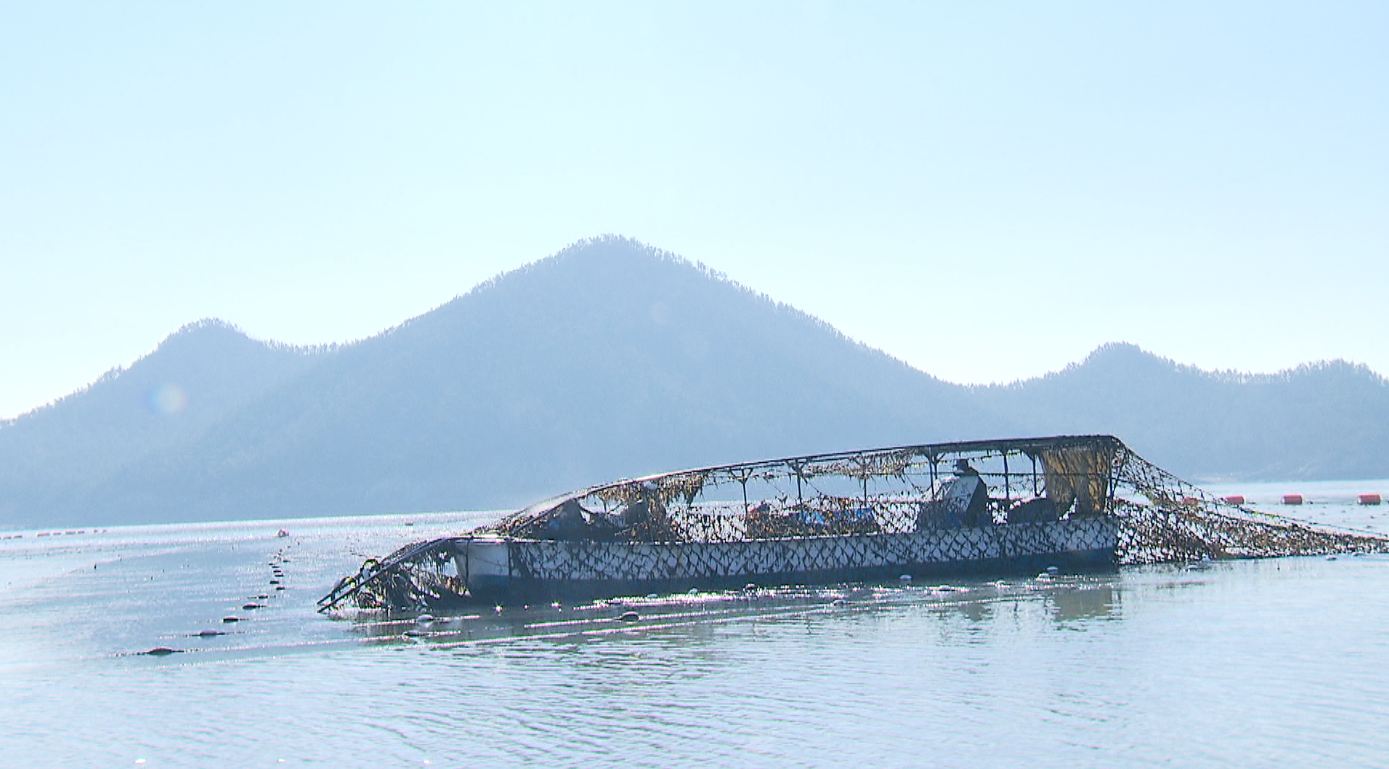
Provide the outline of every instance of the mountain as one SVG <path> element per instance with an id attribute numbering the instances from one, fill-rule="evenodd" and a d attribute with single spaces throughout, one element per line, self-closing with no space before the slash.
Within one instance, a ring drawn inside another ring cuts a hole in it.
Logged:
<path id="1" fill-rule="evenodd" d="M 197 346 L 189 333 L 176 335 L 129 370 L 0 430 L 0 522 L 182 520 L 507 506 L 600 480 L 676 467 L 869 444 L 960 436 L 982 428 L 969 406 L 970 394 L 844 337 L 826 324 L 679 259 L 627 240 L 608 238 L 584 243 L 485 284 L 441 307 L 364 342 L 306 354 L 252 342 L 221 326 L 193 329 L 219 337 Z M 172 415 L 140 412 L 150 393 L 172 382 L 189 392 L 187 411 Z M 48 472 L 7 469 L 36 443 L 50 447 Z M 217 400 L 203 388 L 208 379 L 244 387 Z M 91 441 L 80 434 L 84 427 L 129 412 Z M 1001 434 L 1013 426 L 989 420 L 982 429 Z M 211 348 L 237 343 L 237 355 Z"/>
<path id="2" fill-rule="evenodd" d="M 300 349 L 256 341 L 219 322 L 194 323 L 169 338 L 151 355 L 44 409 L 0 425 L 0 525 L 88 524 L 507 507 L 590 483 L 665 469 L 861 446 L 1055 432 L 1113 432 L 1170 469 L 1194 475 L 1314 477 L 1389 474 L 1385 439 L 1370 428 L 1389 419 L 1389 384 L 1363 367 L 1327 363 L 1263 378 L 1209 373 L 1158 358 L 1129 345 L 1109 345 L 1065 371 L 1007 387 L 965 387 L 949 384 L 845 337 L 828 325 L 686 261 L 623 238 L 586 240 L 536 264 L 500 276 L 434 310 L 368 340 L 330 348 Z"/>
<path id="3" fill-rule="evenodd" d="M 1389 475 L 1389 396 L 1389 383 L 1369 369 L 1341 361 L 1314 363 L 1269 376 L 1204 371 L 1160 358 L 1129 344 L 1108 344 L 1096 350 L 1086 360 L 1054 374 L 1008 386 L 977 388 L 978 395 L 999 413 L 1027 425 L 1032 432 L 1104 432 L 1119 435 L 1140 454 L 1194 478 L 1290 479 L 1301 478 L 1368 478 Z"/>
<path id="4" fill-rule="evenodd" d="M 56 520 L 108 520 L 100 494 L 109 487 L 140 483 L 124 474 L 128 467 L 147 458 L 175 456 L 206 437 L 231 414 L 254 403 L 263 393 L 307 370 L 322 351 L 267 344 L 251 340 L 225 322 L 203 321 L 186 326 L 162 342 L 156 351 L 125 370 L 112 370 L 88 387 L 46 407 L 0 425 L 0 522 L 39 522 L 49 519 L 42 511 L 53 511 Z"/>

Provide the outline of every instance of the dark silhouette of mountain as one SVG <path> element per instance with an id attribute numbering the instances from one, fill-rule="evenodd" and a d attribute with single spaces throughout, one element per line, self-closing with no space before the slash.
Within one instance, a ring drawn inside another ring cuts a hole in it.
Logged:
<path id="1" fill-rule="evenodd" d="M 548 259 L 491 280 L 463 296 L 371 339 L 339 347 L 305 350 L 254 341 L 222 323 L 206 322 L 186 327 L 128 370 L 113 372 L 80 393 L 0 426 L 0 525 L 110 523 L 510 507 L 581 485 L 665 469 L 851 447 L 1052 432 L 1114 432 L 1156 461 L 1185 474 L 1302 477 L 1389 475 L 1385 438 L 1371 428 L 1389 419 L 1389 383 L 1364 368 L 1333 362 L 1266 377 L 1212 374 L 1160 359 L 1129 345 L 1110 345 L 1059 373 L 1006 387 L 963 387 L 946 383 L 847 338 L 826 324 L 690 263 L 626 239 L 608 237 L 580 243 Z"/>

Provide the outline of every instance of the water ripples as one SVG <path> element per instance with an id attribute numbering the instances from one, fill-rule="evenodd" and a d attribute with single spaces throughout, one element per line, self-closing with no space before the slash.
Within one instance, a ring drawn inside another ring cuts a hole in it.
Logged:
<path id="1" fill-rule="evenodd" d="M 214 765 L 478 765 L 559 767 L 850 766 L 1212 766 L 1302 763 L 1374 767 L 1389 750 L 1385 735 L 1389 610 L 1373 598 L 1389 586 L 1389 560 L 1379 557 L 1227 563 L 1199 571 L 1154 566 L 1111 575 L 953 584 L 772 590 L 628 600 L 580 606 L 486 609 L 419 623 L 410 617 L 329 619 L 313 612 L 313 600 L 357 559 L 349 551 L 386 552 L 401 542 L 463 527 L 457 518 L 416 516 L 412 528 L 399 519 L 156 527 L 113 534 L 111 548 L 45 550 L 30 543 L 23 557 L 51 576 L 0 597 L 0 673 L 6 685 L 0 732 L 10 760 L 29 766 Z M 159 659 L 133 654 L 158 644 L 185 651 Z M 287 590 L 268 590 L 275 567 Z M 295 533 L 285 540 L 272 535 L 281 525 Z M 198 638 L 207 627 L 228 635 Z M 248 599 L 266 606 L 242 611 Z"/>

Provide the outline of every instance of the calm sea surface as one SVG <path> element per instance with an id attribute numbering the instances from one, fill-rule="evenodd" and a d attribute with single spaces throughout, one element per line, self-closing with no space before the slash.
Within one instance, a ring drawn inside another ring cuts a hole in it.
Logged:
<path id="1" fill-rule="evenodd" d="M 315 614 L 314 602 L 337 577 L 409 540 L 459 531 L 492 517 L 475 513 L 133 527 L 0 541 L 0 765 L 17 767 L 494 766 L 595 767 L 845 767 L 1388 766 L 1389 762 L 1389 558 L 1380 556 L 1292 559 L 1129 569 L 1103 576 L 810 589 L 636 599 L 617 605 L 492 608 L 423 625 L 374 617 L 331 619 Z M 1296 490 L 1323 504 L 1269 509 L 1323 522 L 1389 532 L 1389 508 L 1351 505 L 1356 491 L 1389 492 L 1389 481 L 1227 487 L 1262 502 Z M 163 658 L 136 654 L 159 645 L 184 651 Z M 615 617 L 633 608 L 642 620 L 628 625 Z M 271 563 L 280 564 L 283 590 L 274 589 Z"/>

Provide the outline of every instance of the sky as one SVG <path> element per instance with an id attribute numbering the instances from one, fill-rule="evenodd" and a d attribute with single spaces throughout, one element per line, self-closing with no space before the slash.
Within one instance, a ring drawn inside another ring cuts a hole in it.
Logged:
<path id="1" fill-rule="evenodd" d="M 1389 374 L 1389 86 L 1389 4 L 1379 2 L 735 3 L 71 3 L 55 0 L 0 8 L 0 418 L 26 413 L 148 353 L 183 324 L 220 317 L 257 338 L 309 345 L 367 337 L 437 306 L 489 278 L 599 233 L 623 234 L 703 263 L 930 373 L 958 383 L 1009 381 L 1060 369 L 1107 341 L 1124 341 L 1201 368 L 1271 371 L 1341 357 Z"/>

